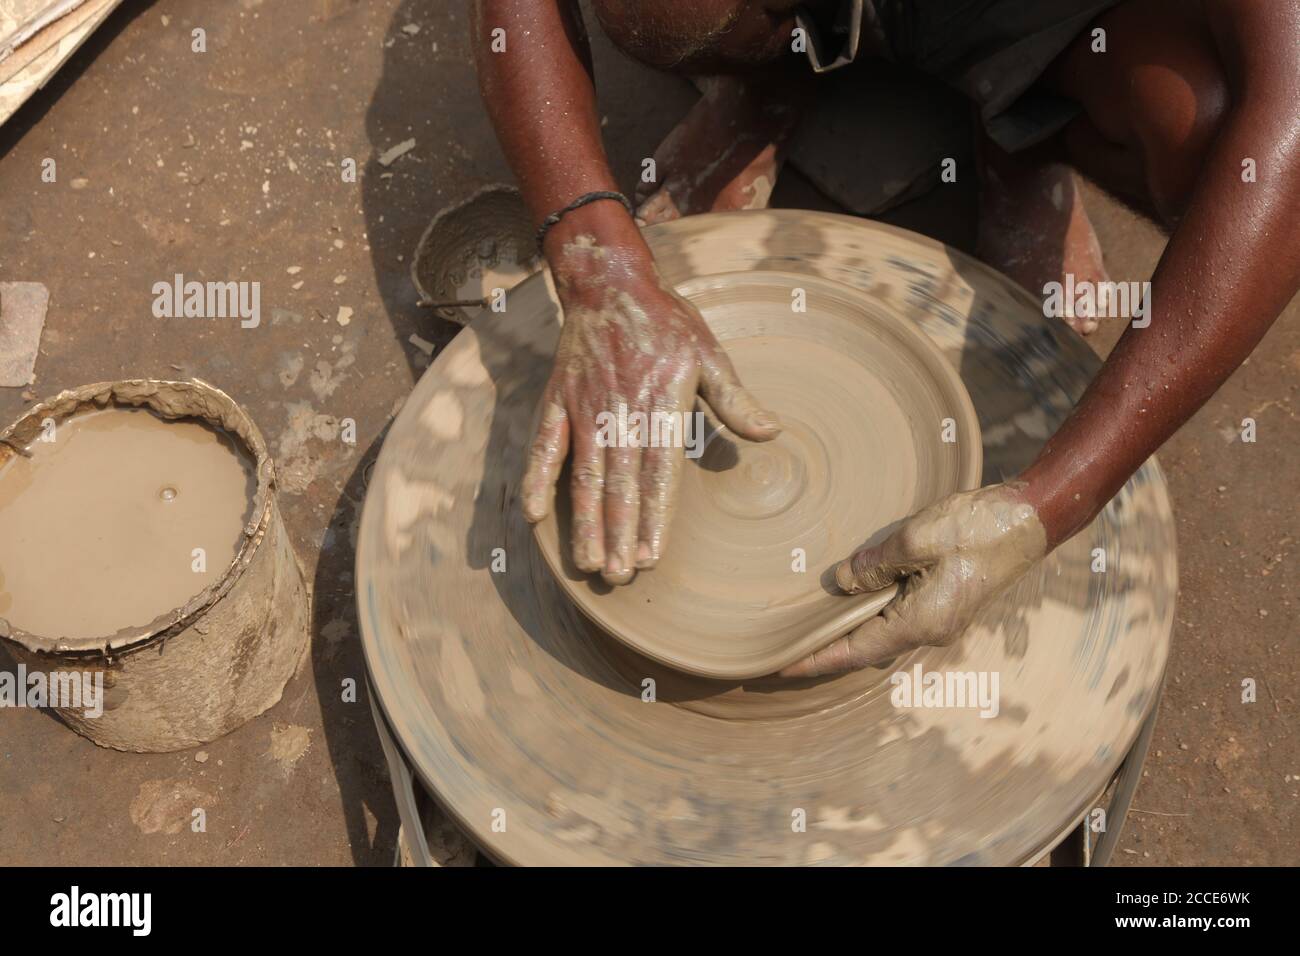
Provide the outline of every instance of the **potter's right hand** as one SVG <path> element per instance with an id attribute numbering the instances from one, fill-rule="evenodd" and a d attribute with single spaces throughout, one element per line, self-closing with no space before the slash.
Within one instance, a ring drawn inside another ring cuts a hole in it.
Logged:
<path id="1" fill-rule="evenodd" d="M 740 384 L 730 362 L 697 309 L 661 281 L 645 246 L 604 247 L 591 236 L 578 235 L 550 260 L 565 318 L 551 376 L 544 393 L 541 421 L 530 452 L 522 492 L 523 513 L 531 523 L 546 517 L 552 506 L 556 481 L 567 453 L 572 450 L 572 544 L 574 564 L 584 572 L 599 572 L 608 584 L 625 584 L 637 570 L 653 567 L 662 554 L 674 504 L 683 453 L 680 431 L 670 447 L 636 447 L 636 439 L 620 442 L 608 426 L 625 409 L 630 422 L 634 413 L 676 412 L 675 422 L 684 422 L 699 392 L 725 426 L 748 440 L 765 441 L 778 435 L 779 425 Z"/>

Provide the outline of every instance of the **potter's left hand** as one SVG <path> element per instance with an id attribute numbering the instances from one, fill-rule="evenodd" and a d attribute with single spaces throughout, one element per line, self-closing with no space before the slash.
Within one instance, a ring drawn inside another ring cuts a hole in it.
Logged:
<path id="1" fill-rule="evenodd" d="M 912 516 L 879 546 L 860 550 L 836 567 L 837 585 L 848 594 L 880 589 L 899 581 L 898 595 L 881 612 L 848 635 L 780 671 L 782 676 L 805 677 L 853 670 L 893 658 L 903 652 L 924 645 L 947 645 L 958 639 L 981 610 L 1046 554 L 1046 533 L 1033 506 L 1025 500 L 1023 484 L 1006 483 L 949 496 Z"/>

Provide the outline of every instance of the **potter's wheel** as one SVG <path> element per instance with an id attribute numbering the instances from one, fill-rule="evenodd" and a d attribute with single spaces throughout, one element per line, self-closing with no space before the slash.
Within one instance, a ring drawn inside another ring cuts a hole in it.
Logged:
<path id="1" fill-rule="evenodd" d="M 979 486 L 981 451 L 977 416 L 956 370 L 917 325 L 857 290 L 813 276 L 771 271 L 710 275 L 679 284 L 677 289 L 700 310 L 748 389 L 781 419 L 782 433 L 770 442 L 754 443 L 720 432 L 710 416 L 686 456 L 667 547 L 657 567 L 614 589 L 575 568 L 571 559 L 567 482 L 559 490 L 556 509 L 537 528 L 539 549 L 572 601 L 601 627 L 642 653 L 682 671 L 723 679 L 743 679 L 772 674 L 840 637 L 892 599 L 897 587 L 851 596 L 839 592 L 825 571 L 863 545 L 878 543 L 902 519 L 955 491 Z M 792 310 L 792 291 L 802 296 L 806 310 Z"/>
<path id="2" fill-rule="evenodd" d="M 512 290 L 507 313 L 484 312 L 439 355 L 391 428 L 372 480 L 360 532 L 357 563 L 361 629 L 371 680 L 383 711 L 422 782 L 484 850 L 499 860 L 529 864 L 630 863 L 1018 863 L 1031 859 L 1087 810 L 1119 764 L 1154 702 L 1168 651 L 1176 581 L 1173 524 L 1163 478 L 1154 460 L 1146 464 L 1090 527 L 1056 552 L 989 608 L 955 647 L 918 649 L 888 669 L 796 682 L 770 678 L 730 683 L 680 675 L 612 641 L 575 609 L 540 556 L 517 502 L 519 478 L 558 329 L 556 310 L 540 278 Z M 960 372 L 980 418 L 986 484 L 1018 473 L 1064 416 L 1100 363 L 1071 331 L 1044 318 L 1035 300 L 977 262 L 913 234 L 849 217 L 790 211 L 764 211 L 687 218 L 646 231 L 666 280 L 678 284 L 702 276 L 750 270 L 802 273 L 861 290 L 918 325 Z M 926 671 L 997 672 L 1001 691 L 999 716 L 983 720 L 976 709 L 896 708 L 890 701 L 889 673 L 919 665 Z M 1107 571 L 1091 572 L 1095 548 L 1106 550 Z M 655 702 L 643 701 L 647 679 L 654 681 Z M 507 569 L 491 570 L 503 552 Z"/>

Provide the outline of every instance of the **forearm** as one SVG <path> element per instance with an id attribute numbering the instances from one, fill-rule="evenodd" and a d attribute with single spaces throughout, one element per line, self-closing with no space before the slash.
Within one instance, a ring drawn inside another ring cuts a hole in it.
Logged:
<path id="1" fill-rule="evenodd" d="M 1152 279 L 1149 327 L 1128 329 L 1077 406 L 1022 477 L 1029 500 L 1039 510 L 1051 548 L 1086 525 L 1146 460 L 1203 404 L 1251 352 L 1300 286 L 1300 128 L 1293 108 L 1299 94 L 1295 56 L 1284 47 L 1295 42 L 1293 33 L 1277 37 L 1284 49 L 1253 47 L 1252 56 L 1276 58 L 1240 66 L 1234 81 L 1235 106 L 1212 148 L 1184 217 L 1175 230 Z M 1242 163 L 1248 156 L 1257 162 L 1257 182 L 1243 182 Z"/>
<path id="2" fill-rule="evenodd" d="M 589 48 L 577 0 L 476 0 L 473 6 L 472 33 L 481 92 L 504 152 L 519 182 L 535 223 L 587 192 L 618 189 L 602 145 Z M 569 215 L 548 234 L 545 252 L 554 266 L 564 249 L 582 231 L 592 234 L 606 245 L 633 249 L 649 258 L 632 218 L 615 202 L 596 202 Z M 505 51 L 493 52 L 493 30 L 504 29 Z"/>

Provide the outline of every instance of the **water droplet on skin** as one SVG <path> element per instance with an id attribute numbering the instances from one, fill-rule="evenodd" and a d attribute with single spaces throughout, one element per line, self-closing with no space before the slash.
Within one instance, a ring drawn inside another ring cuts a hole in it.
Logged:
<path id="1" fill-rule="evenodd" d="M 177 495 L 177 493 L 175 489 L 171 487 L 164 487 L 159 494 L 160 498 L 165 501 L 171 501 L 175 499 Z"/>

